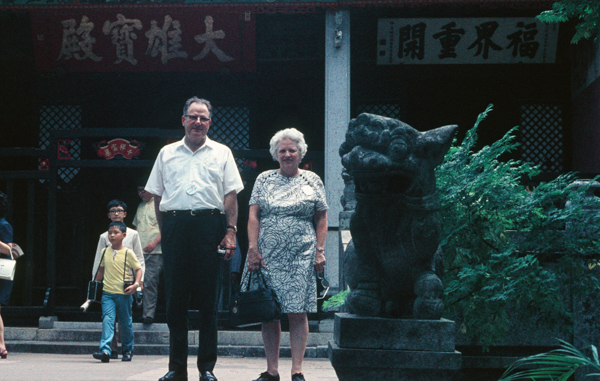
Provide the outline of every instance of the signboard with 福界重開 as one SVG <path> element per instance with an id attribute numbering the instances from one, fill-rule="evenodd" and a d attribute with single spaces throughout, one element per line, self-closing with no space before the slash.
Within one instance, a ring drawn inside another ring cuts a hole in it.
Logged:
<path id="1" fill-rule="evenodd" d="M 168 71 L 191 72 L 206 72 L 226 70 L 236 72 L 249 72 L 255 70 L 255 26 L 254 15 L 249 12 L 227 12 L 217 8 L 206 7 L 190 9 L 183 7 L 131 8 L 105 8 L 103 9 L 77 8 L 45 13 L 31 11 L 31 21 L 34 53 L 37 70 L 43 72 L 61 70 L 78 72 L 141 71 L 155 72 Z"/>
<path id="2" fill-rule="evenodd" d="M 377 65 L 420 64 L 510 64 L 525 63 L 542 64 L 555 62 L 558 36 L 558 24 L 545 24 L 535 18 L 425 18 L 421 19 L 378 19 Z"/>

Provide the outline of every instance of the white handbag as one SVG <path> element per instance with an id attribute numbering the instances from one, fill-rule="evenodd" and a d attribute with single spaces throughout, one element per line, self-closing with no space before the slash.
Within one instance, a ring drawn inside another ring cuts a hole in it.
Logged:
<path id="1" fill-rule="evenodd" d="M 14 278 L 16 266 L 16 260 L 6 259 L 4 258 L 0 258 L 0 279 L 3 279 L 12 281 Z"/>

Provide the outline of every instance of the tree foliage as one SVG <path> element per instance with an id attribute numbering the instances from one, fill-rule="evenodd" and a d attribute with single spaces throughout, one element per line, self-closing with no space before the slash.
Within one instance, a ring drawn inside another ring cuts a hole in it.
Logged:
<path id="1" fill-rule="evenodd" d="M 570 293 L 600 292 L 600 285 L 589 266 L 598 261 L 599 243 L 594 239 L 598 232 L 599 213 L 590 210 L 597 206 L 596 199 L 584 197 L 590 186 L 575 188 L 569 187 L 576 179 L 575 174 L 565 174 L 531 189 L 525 187 L 522 181 L 538 174 L 540 169 L 525 162 L 499 159 L 517 148 L 514 128 L 493 144 L 475 151 L 478 127 L 492 109 L 491 104 L 479 117 L 460 145 L 455 141 L 436 173 L 442 213 L 442 244 L 447 270 L 444 280 L 446 313 L 448 317 L 459 316 L 463 322 L 462 329 L 466 335 L 483 343 L 485 348 L 502 340 L 508 331 L 510 319 L 506 308 L 514 307 L 537 323 L 564 329 L 572 326 L 572 311 L 563 298 Z"/>
<path id="2" fill-rule="evenodd" d="M 598 40 L 600 27 L 600 0 L 563 0 L 554 3 L 551 10 L 545 11 L 536 17 L 542 21 L 549 23 L 556 23 L 565 22 L 576 19 L 577 23 L 575 27 L 576 31 L 571 41 L 574 45 L 582 39 L 591 39 Z"/>

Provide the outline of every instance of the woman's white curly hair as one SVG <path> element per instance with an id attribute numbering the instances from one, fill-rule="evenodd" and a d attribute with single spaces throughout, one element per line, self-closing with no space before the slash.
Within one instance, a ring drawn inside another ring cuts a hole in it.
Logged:
<path id="1" fill-rule="evenodd" d="M 305 155 L 308 147 L 304 139 L 304 134 L 292 127 L 278 131 L 270 140 L 270 152 L 272 156 L 274 161 L 277 161 L 277 153 L 280 142 L 284 139 L 287 138 L 296 144 L 301 160 Z"/>

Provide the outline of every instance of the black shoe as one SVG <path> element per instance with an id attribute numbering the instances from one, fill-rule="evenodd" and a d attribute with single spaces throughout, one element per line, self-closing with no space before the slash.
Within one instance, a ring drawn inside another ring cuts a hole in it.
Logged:
<path id="1" fill-rule="evenodd" d="M 113 359 L 118 359 L 118 352 L 116 351 L 111 351 L 110 358 Z"/>
<path id="2" fill-rule="evenodd" d="M 305 381 L 305 379 L 302 373 L 296 373 L 292 375 L 291 380 L 294 381 Z"/>
<path id="3" fill-rule="evenodd" d="M 124 351 L 122 355 L 122 361 L 131 361 L 132 359 L 132 352 L 130 351 Z"/>
<path id="4" fill-rule="evenodd" d="M 274 376 L 267 372 L 262 372 L 264 373 L 261 373 L 258 379 L 252 381 L 280 381 L 280 378 L 279 374 Z"/>
<path id="5" fill-rule="evenodd" d="M 147 317 L 143 318 L 143 324 L 145 325 L 149 325 L 153 324 L 154 319 L 151 317 Z"/>
<path id="6" fill-rule="evenodd" d="M 188 381 L 188 378 L 187 373 L 181 373 L 174 371 L 169 371 L 165 376 L 161 377 L 158 381 Z"/>
<path id="7" fill-rule="evenodd" d="M 110 356 L 107 352 L 101 351 L 93 353 L 93 358 L 101 360 L 101 362 L 106 363 L 108 363 L 110 360 Z"/>
<path id="8" fill-rule="evenodd" d="M 217 379 L 214 375 L 212 371 L 205 371 L 200 373 L 200 381 L 217 381 Z"/>

